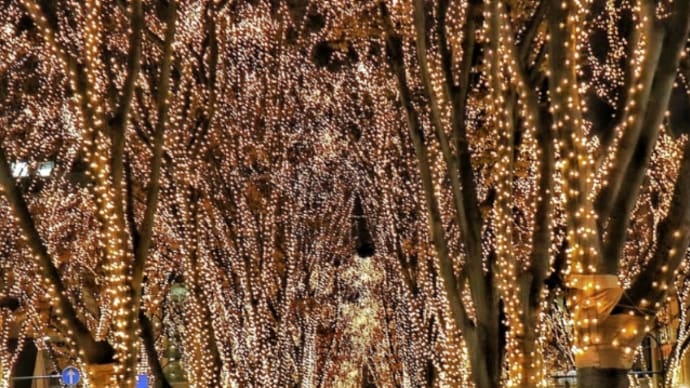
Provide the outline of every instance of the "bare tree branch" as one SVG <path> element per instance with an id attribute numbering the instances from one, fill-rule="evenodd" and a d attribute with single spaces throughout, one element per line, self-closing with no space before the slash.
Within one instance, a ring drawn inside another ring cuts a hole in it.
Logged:
<path id="1" fill-rule="evenodd" d="M 583 144 L 580 140 L 584 138 L 582 113 L 579 108 L 580 102 L 577 88 L 576 63 L 574 51 L 567 48 L 575 45 L 575 34 L 569 18 L 575 7 L 572 1 L 563 3 L 563 7 L 551 7 L 548 12 L 549 44 L 549 67 L 550 71 L 549 86 L 553 122 L 560 140 L 561 153 L 563 157 L 564 179 L 568 188 L 565 194 L 565 205 L 567 230 L 569 231 L 568 242 L 578 255 L 576 272 L 590 271 L 601 264 L 599 236 L 581 232 L 595 228 L 595 220 L 589 217 L 593 212 L 592 205 L 588 198 L 591 181 L 587 180 L 591 173 L 591 166 L 586 161 L 586 151 Z M 587 246 L 587 250 L 581 248 Z"/>
<path id="2" fill-rule="evenodd" d="M 406 115 L 409 132 L 413 142 L 422 181 L 429 214 L 429 226 L 431 237 L 439 257 L 441 274 L 445 285 L 454 318 L 459 328 L 472 327 L 465 311 L 464 305 L 458 293 L 459 286 L 456 282 L 452 263 L 448 253 L 439 205 L 433 191 L 433 185 L 427 152 L 424 142 L 420 121 L 412 104 L 404 68 L 404 62 L 401 38 L 393 31 L 385 5 L 381 3 L 380 8 L 387 28 L 386 43 L 389 59 L 389 63 L 397 79 L 402 104 Z"/>
<path id="3" fill-rule="evenodd" d="M 685 256 L 690 240 L 690 144 L 686 144 L 668 215 L 658 228 L 657 233 L 659 242 L 654 255 L 643 271 L 636 279 L 627 291 L 620 303 L 628 308 L 633 307 L 647 308 L 662 300 L 670 286 L 676 270 Z M 643 298 L 646 302 L 642 302 Z"/>
<path id="4" fill-rule="evenodd" d="M 521 63 L 527 63 L 527 62 L 534 39 L 543 21 L 550 4 L 549 0 L 539 0 L 539 3 L 527 26 L 524 34 L 518 46 L 517 52 L 518 58 Z"/>
<path id="5" fill-rule="evenodd" d="M 604 232 L 601 226 L 606 224 L 611 213 L 613 205 L 621 188 L 625 173 L 632 158 L 641 133 L 646 110 L 651 97 L 657 66 L 661 63 L 662 49 L 668 51 L 668 47 L 665 43 L 666 33 L 659 23 L 654 22 L 655 16 L 653 2 L 643 1 L 641 9 L 644 13 L 643 17 L 650 18 L 648 29 L 642 33 L 648 39 L 646 54 L 642 64 L 641 78 L 635 86 L 636 91 L 630 97 L 633 104 L 628 111 L 624 112 L 623 120 L 629 123 L 616 148 L 616 153 L 614 163 L 609 173 L 606 186 L 602 188 L 595 202 L 595 208 L 599 216 L 600 232 Z M 665 60 L 670 59 L 667 52 Z"/>
<path id="6" fill-rule="evenodd" d="M 483 273 L 481 266 L 481 250 L 480 241 L 474 239 L 475 236 L 471 233 L 463 202 L 463 196 L 456 161 L 452 153 L 441 118 L 441 108 L 438 98 L 435 94 L 428 62 L 426 42 L 427 38 L 426 13 L 423 0 L 415 0 L 414 13 L 416 36 L 417 58 L 420 66 L 421 76 L 424 87 L 425 95 L 430 104 L 431 118 L 435 133 L 440 145 L 444 160 L 448 168 L 448 174 L 451 184 L 456 212 L 456 218 L 463 236 L 463 241 L 469 257 L 470 270 L 482 277 Z M 443 98 L 447 100 L 452 85 L 445 82 L 443 86 Z M 439 35 L 445 35 L 445 31 L 439 31 Z M 473 293 L 481 291 L 473 289 Z M 471 229 L 477 229 L 476 225 Z M 467 179 L 474 179 L 472 176 Z"/>
<path id="7" fill-rule="evenodd" d="M 612 209 L 610 220 L 606 229 L 607 240 L 604 245 L 604 254 L 606 269 L 610 273 L 617 273 L 619 258 L 624 246 L 631 213 L 638 198 L 668 105 L 676 77 L 681 52 L 685 47 L 690 29 L 690 1 L 684 0 L 675 3 L 675 13 L 667 27 L 662 50 L 653 83 L 647 108 L 644 115 L 644 119 L 638 119 L 643 122 L 634 148 L 634 152 L 622 178 L 620 187 Z"/>
<path id="8" fill-rule="evenodd" d="M 111 145 L 111 166 L 112 178 L 116 201 L 121 198 L 124 163 L 123 159 L 126 127 L 128 120 L 128 116 L 134 94 L 135 85 L 139 74 L 142 46 L 142 32 L 144 25 L 144 21 L 143 8 L 141 0 L 134 0 L 131 5 L 129 47 L 127 58 L 126 76 L 124 85 L 112 123 L 109 127 L 112 142 Z"/>
<path id="9" fill-rule="evenodd" d="M 160 186 L 161 169 L 163 154 L 164 131 L 167 121 L 169 107 L 168 98 L 170 78 L 171 59 L 173 55 L 172 44 L 175 36 L 176 8 L 176 2 L 172 0 L 169 5 L 166 23 L 165 46 L 158 84 L 156 100 L 158 113 L 158 118 L 153 143 L 154 147 L 151 162 L 150 185 L 147 193 L 146 206 L 143 220 L 139 230 L 139 240 L 135 250 L 135 256 L 132 273 L 133 304 L 138 310 L 142 292 L 143 274 L 148 253 L 152 238 L 154 221 L 158 202 L 158 195 Z"/>

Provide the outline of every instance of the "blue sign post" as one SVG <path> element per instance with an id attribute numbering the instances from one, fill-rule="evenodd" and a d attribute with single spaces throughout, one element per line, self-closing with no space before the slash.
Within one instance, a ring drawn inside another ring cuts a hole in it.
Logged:
<path id="1" fill-rule="evenodd" d="M 145 374 L 138 374 L 136 378 L 136 388 L 149 388 L 149 376 Z"/>
<path id="2" fill-rule="evenodd" d="M 72 366 L 68 366 L 62 370 L 61 377 L 63 383 L 69 386 L 73 386 L 77 384 L 80 380 L 80 372 L 76 367 Z"/>

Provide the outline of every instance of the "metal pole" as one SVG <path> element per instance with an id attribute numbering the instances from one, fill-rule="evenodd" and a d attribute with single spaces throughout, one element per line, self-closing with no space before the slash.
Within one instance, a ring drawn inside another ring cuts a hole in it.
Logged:
<path id="1" fill-rule="evenodd" d="M 12 377 L 11 379 L 16 381 L 21 380 L 26 380 L 43 379 L 58 378 L 61 376 L 58 374 L 54 375 L 46 375 L 32 376 L 28 376 Z"/>

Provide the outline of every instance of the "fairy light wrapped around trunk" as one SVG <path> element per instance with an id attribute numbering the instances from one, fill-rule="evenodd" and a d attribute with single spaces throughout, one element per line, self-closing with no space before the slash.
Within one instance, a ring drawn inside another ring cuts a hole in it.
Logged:
<path id="1" fill-rule="evenodd" d="M 620 301 L 624 291 L 615 275 L 606 275 L 596 274 L 588 275 L 574 274 L 569 277 L 569 285 L 573 290 L 569 303 L 574 320 L 576 339 L 574 347 L 575 362 L 576 368 L 623 369 L 631 369 L 635 354 L 634 350 L 640 343 L 650 328 L 647 324 L 648 318 L 633 314 L 611 314 Z"/>

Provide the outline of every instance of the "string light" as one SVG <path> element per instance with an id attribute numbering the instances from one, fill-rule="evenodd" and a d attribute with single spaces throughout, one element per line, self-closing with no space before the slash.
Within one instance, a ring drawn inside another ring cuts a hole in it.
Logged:
<path id="1" fill-rule="evenodd" d="M 41 260 L 14 200 L 0 205 L 7 229 L 0 248 L 7 260 L 0 295 L 19 296 L 35 337 L 58 335 L 66 344 L 42 344 L 58 353 L 57 364 L 72 362 L 88 370 L 94 360 L 86 343 L 102 341 L 114 351 L 115 372 L 107 383 L 87 375 L 90 384 L 131 385 L 136 372 L 156 373 L 169 347 L 180 351 L 184 374 L 191 386 L 355 385 L 366 377 L 380 385 L 421 386 L 433 378 L 438 385 L 469 386 L 481 380 L 476 351 L 485 345 L 506 356 L 490 382 L 510 386 L 544 386 L 555 364 L 549 345 L 564 353 L 572 344 L 572 361 L 578 368 L 605 353 L 627 366 L 669 292 L 684 284 L 677 270 L 687 245 L 685 229 L 671 230 L 674 241 L 665 260 L 658 260 L 662 227 L 672 211 L 675 182 L 680 179 L 686 136 L 676 137 L 665 114 L 639 198 L 633 210 L 617 274 L 604 271 L 609 215 L 600 212 L 600 195 L 621 192 L 620 169 L 630 164 L 630 135 L 642 127 L 660 46 L 653 43 L 655 23 L 675 21 L 672 4 L 648 9 L 631 2 L 564 1 L 545 11 L 532 2 L 474 4 L 467 1 L 310 2 L 304 9 L 289 2 L 180 2 L 174 12 L 144 0 L 141 30 L 137 26 L 137 2 L 69 1 L 51 8 L 32 0 L 1 8 L 0 57 L 2 146 L 9 162 L 26 161 L 26 174 L 16 181 L 52 267 Z M 352 211 L 356 197 L 361 199 L 377 253 L 370 257 L 353 256 Z M 566 286 L 572 289 L 569 319 L 544 290 L 544 278 L 564 253 Z M 624 294 L 650 268 L 660 275 L 624 314 L 611 314 Z M 615 109 L 605 137 L 589 104 L 596 97 Z M 640 38 L 631 50 L 620 26 L 631 19 Z M 151 233 L 141 272 L 139 245 L 148 221 Z M 17 319 L 3 308 L 0 345 L 8 340 L 5 324 Z M 2 369 L 14 364 L 16 354 L 0 350 Z M 48 160 L 56 163 L 52 175 L 33 174 Z M 147 216 L 151 195 L 159 197 L 153 217 Z M 130 37 L 141 44 L 141 55 L 131 55 Z M 499 349 L 499 326 L 505 324 L 505 349 Z M 599 51 L 598 34 L 607 44 L 605 56 Z M 477 327 L 490 333 L 481 345 Z M 23 286 L 38 276 L 42 280 L 31 288 Z M 44 276 L 54 266 L 59 277 Z M 488 354 L 481 362 L 494 369 Z"/>

